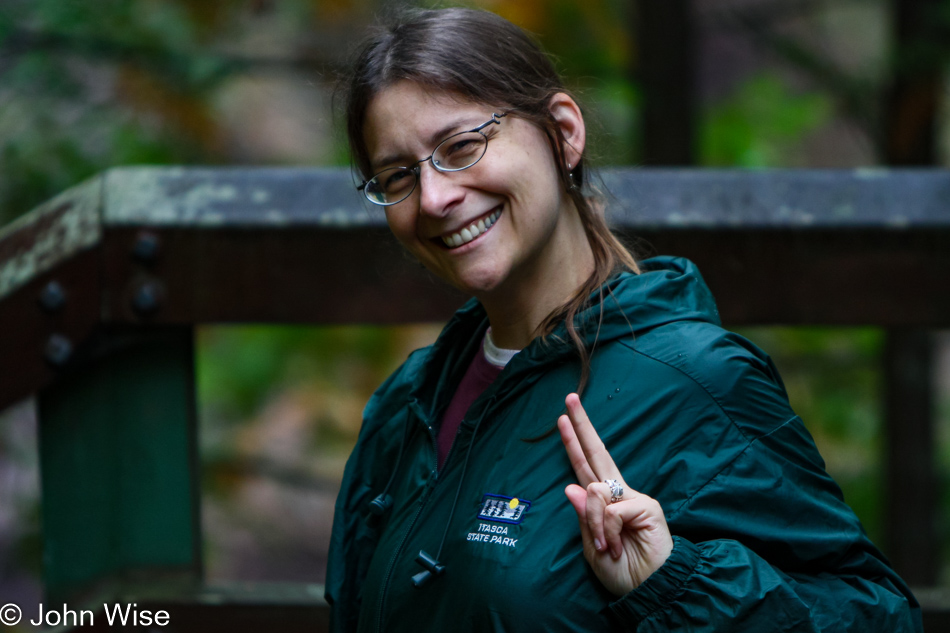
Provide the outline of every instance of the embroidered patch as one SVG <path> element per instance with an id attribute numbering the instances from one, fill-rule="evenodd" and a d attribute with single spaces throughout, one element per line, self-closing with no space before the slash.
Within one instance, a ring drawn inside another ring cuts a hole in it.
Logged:
<path id="1" fill-rule="evenodd" d="M 489 521 L 513 524 L 520 524 L 523 520 L 525 514 L 531 505 L 530 501 L 508 496 L 491 494 L 484 494 L 482 504 L 477 518 Z"/>

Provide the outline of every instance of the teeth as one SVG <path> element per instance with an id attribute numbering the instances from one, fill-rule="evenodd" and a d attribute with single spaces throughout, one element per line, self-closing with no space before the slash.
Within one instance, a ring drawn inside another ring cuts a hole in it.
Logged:
<path id="1" fill-rule="evenodd" d="M 501 214 L 500 208 L 486 218 L 483 218 L 469 226 L 462 229 L 458 232 L 442 238 L 445 245 L 451 248 L 455 248 L 473 240 L 485 232 L 494 225 Z"/>

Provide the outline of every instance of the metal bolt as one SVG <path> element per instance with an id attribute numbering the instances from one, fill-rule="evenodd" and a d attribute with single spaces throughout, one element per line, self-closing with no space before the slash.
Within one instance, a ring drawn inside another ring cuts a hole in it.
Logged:
<path id="1" fill-rule="evenodd" d="M 66 364 L 73 352 L 73 346 L 70 340 L 66 337 L 60 334 L 52 334 L 48 340 L 45 347 L 44 356 L 47 362 L 55 367 L 61 367 Z"/>
<path id="2" fill-rule="evenodd" d="M 66 294 L 65 290 L 61 284 L 54 280 L 45 285 L 40 293 L 39 302 L 44 311 L 51 314 L 59 311 L 64 307 L 66 299 Z"/>
<path id="3" fill-rule="evenodd" d="M 149 264 L 154 262 L 157 258 L 160 250 L 160 239 L 158 235 L 149 231 L 141 231 L 137 236 L 132 252 L 133 257 L 141 262 Z"/>
<path id="4" fill-rule="evenodd" d="M 132 300 L 132 308 L 141 315 L 148 315 L 152 314 L 158 310 L 161 304 L 162 294 L 162 289 L 159 283 L 154 281 L 148 281 L 139 285 L 135 291 Z"/>

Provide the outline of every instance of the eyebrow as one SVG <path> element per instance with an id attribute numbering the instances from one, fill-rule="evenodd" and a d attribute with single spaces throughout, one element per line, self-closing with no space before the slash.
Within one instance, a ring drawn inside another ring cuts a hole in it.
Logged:
<path id="1" fill-rule="evenodd" d="M 479 123 L 469 124 L 465 123 L 472 118 L 467 116 L 456 120 L 431 133 L 426 139 L 426 144 L 434 149 L 435 145 L 454 133 L 470 130 Z M 378 172 L 382 166 L 387 165 L 400 164 L 397 166 L 403 166 L 409 162 L 415 163 L 419 160 L 401 153 L 388 155 L 377 161 L 371 161 L 370 165 L 372 172 Z"/>

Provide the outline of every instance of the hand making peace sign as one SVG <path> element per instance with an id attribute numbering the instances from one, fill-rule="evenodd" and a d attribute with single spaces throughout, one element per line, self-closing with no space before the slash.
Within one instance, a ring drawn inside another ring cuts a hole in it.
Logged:
<path id="1" fill-rule="evenodd" d="M 564 491 L 578 515 L 585 557 L 599 579 L 609 591 L 619 596 L 637 587 L 666 561 L 674 547 L 661 505 L 652 498 L 630 489 L 590 421 L 577 394 L 571 393 L 566 398 L 567 414 L 558 418 L 558 427 L 571 463 L 580 485 L 570 484 Z M 623 489 L 621 500 L 611 503 L 611 488 L 604 480 L 617 480 Z"/>

